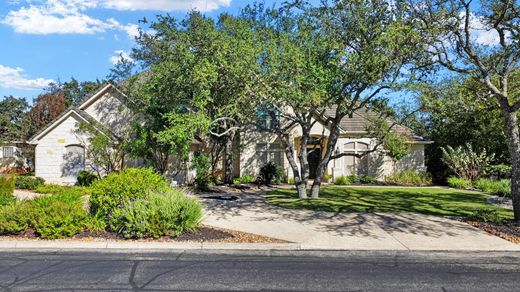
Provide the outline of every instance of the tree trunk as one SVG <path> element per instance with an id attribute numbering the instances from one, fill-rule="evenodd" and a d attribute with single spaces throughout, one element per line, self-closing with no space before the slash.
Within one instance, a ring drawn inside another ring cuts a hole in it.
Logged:
<path id="1" fill-rule="evenodd" d="M 334 126 L 329 135 L 325 153 L 322 152 L 322 156 L 320 158 L 316 172 L 315 179 L 311 188 L 311 198 L 315 199 L 319 197 L 319 194 L 321 186 L 321 182 L 325 173 L 331 157 L 335 149 L 339 136 L 340 130 L 338 126 Z"/>
<path id="2" fill-rule="evenodd" d="M 299 199 L 307 199 L 307 182 L 300 173 L 299 169 L 294 156 L 294 144 L 290 141 L 290 137 L 283 135 L 277 135 L 282 142 L 285 151 L 286 157 L 293 173 L 294 181 L 298 194 Z"/>
<path id="3" fill-rule="evenodd" d="M 512 166 L 511 189 L 512 201 L 513 205 L 514 219 L 516 222 L 520 222 L 520 136 L 518 127 L 518 123 L 517 112 L 505 108 L 507 107 L 502 106 L 505 122 L 507 139 L 508 143 L 508 148 L 511 160 Z"/>
<path id="4" fill-rule="evenodd" d="M 224 183 L 228 184 L 232 184 L 233 182 L 234 177 L 233 172 L 233 146 L 234 134 L 233 132 L 226 136 L 224 155 L 224 169 L 225 173 L 224 178 Z"/>

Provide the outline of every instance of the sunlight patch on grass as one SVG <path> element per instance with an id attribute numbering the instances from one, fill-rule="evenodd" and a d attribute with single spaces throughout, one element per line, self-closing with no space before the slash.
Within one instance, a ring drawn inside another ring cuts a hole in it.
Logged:
<path id="1" fill-rule="evenodd" d="M 439 188 L 375 188 L 361 187 L 330 186 L 322 188 L 319 199 L 299 199 L 295 190 L 289 189 L 279 189 L 267 193 L 267 201 L 274 205 L 286 208 L 333 212 L 373 212 L 396 213 L 417 213 L 441 216 L 445 215 L 456 216 L 466 216 L 472 214 L 475 210 L 486 208 L 499 210 L 501 216 L 505 218 L 512 218 L 512 212 L 492 205 L 485 201 L 489 196 L 488 194 L 477 192 Z"/>

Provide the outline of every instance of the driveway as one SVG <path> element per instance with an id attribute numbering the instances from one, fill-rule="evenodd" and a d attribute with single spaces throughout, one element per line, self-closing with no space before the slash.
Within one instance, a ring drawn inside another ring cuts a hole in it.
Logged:
<path id="1" fill-rule="evenodd" d="M 233 201 L 222 201 L 203 197 L 219 195 L 215 193 L 199 194 L 200 199 L 206 207 L 205 211 L 204 224 L 267 236 L 301 244 L 301 249 L 398 250 L 487 250 L 502 251 L 513 250 L 520 251 L 520 245 L 501 239 L 462 222 L 440 217 L 417 214 L 357 213 L 335 213 L 285 209 L 268 204 L 261 193 L 252 191 L 243 191 L 235 194 L 240 199 Z"/>

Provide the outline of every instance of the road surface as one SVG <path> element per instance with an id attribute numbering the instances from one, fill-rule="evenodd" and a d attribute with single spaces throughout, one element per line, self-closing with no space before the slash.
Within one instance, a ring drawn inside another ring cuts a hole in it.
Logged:
<path id="1" fill-rule="evenodd" d="M 520 291 L 520 253 L 458 253 L 360 252 L 324 253 L 268 256 L 256 255 L 253 251 L 250 255 L 201 253 L 165 252 L 136 253 L 122 252 L 29 252 L 17 252 L 1 251 L 0 256 L 0 291 L 88 291 L 130 291 L 227 291 L 231 290 L 248 291 L 270 290 L 295 291 Z"/>

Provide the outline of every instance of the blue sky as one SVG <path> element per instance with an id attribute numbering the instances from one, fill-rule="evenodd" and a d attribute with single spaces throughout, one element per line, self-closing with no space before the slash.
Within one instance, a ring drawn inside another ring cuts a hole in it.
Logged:
<path id="1" fill-rule="evenodd" d="M 45 85 L 55 80 L 68 81 L 72 76 L 81 81 L 93 80 L 105 77 L 120 53 L 128 52 L 134 45 L 133 37 L 139 20 L 145 17 L 151 21 L 158 14 L 168 13 L 180 19 L 190 10 L 196 9 L 210 16 L 216 16 L 223 12 L 238 13 L 242 7 L 254 1 L 244 0 L 0 0 L 0 99 L 8 95 L 31 98 L 37 96 Z M 275 1 L 264 1 L 271 4 Z"/>

